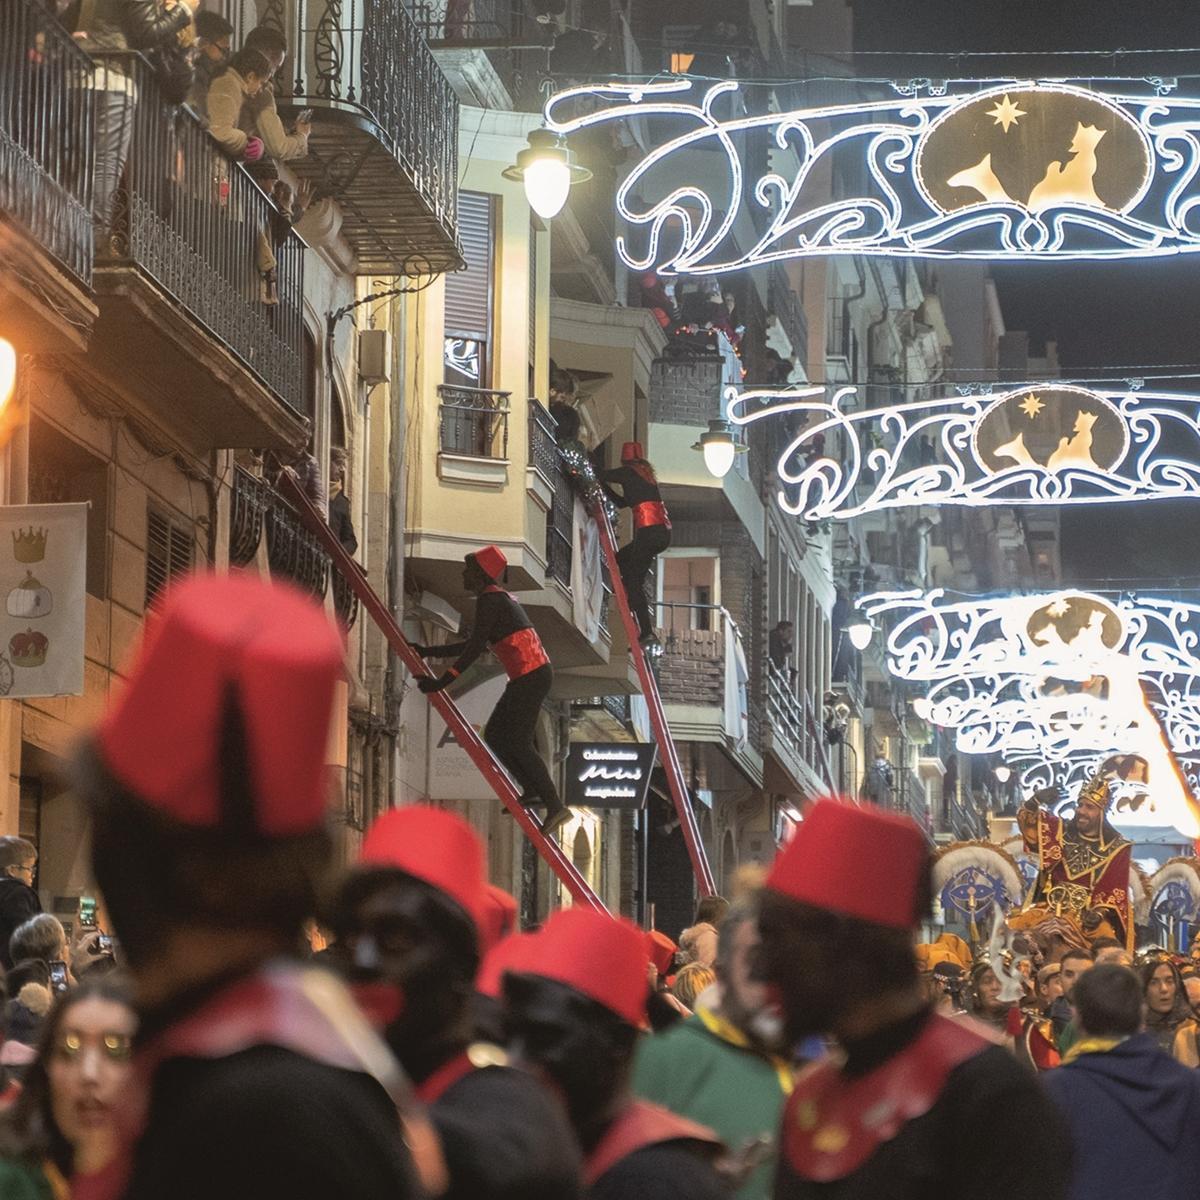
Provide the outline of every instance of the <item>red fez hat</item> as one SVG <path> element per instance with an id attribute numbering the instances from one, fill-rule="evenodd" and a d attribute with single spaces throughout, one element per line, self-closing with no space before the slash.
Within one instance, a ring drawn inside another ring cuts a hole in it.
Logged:
<path id="1" fill-rule="evenodd" d="M 813 805 L 788 844 L 778 856 L 766 880 L 766 887 L 781 895 L 812 906 L 879 925 L 908 930 L 919 924 L 918 899 L 923 892 L 922 878 L 928 867 L 929 849 L 922 831 L 909 817 L 824 798 Z"/>
<path id="2" fill-rule="evenodd" d="M 364 867 L 393 868 L 421 881 L 452 899 L 462 908 L 474 926 L 482 946 L 487 921 L 487 900 L 484 850 L 478 835 L 466 821 L 452 812 L 421 805 L 412 805 L 386 812 L 368 830 L 360 851 L 359 864 Z"/>
<path id="3" fill-rule="evenodd" d="M 643 1022 L 648 991 L 646 942 L 644 932 L 630 923 L 597 911 L 576 906 L 555 912 L 532 940 L 519 967 L 506 968 L 562 983 L 603 1006 L 630 1024 L 637 1026 Z"/>
<path id="4" fill-rule="evenodd" d="M 654 965 L 660 976 L 665 975 L 671 966 L 678 949 L 677 944 L 667 935 L 655 929 L 646 933 L 647 952 L 649 959 Z"/>
<path id="5" fill-rule="evenodd" d="M 475 988 L 477 992 L 494 999 L 501 998 L 503 978 L 506 973 L 520 971 L 536 938 L 534 934 L 517 933 L 507 936 L 491 947 L 484 957 L 476 977 Z"/>
<path id="6" fill-rule="evenodd" d="M 468 556 L 473 559 L 488 577 L 497 582 L 501 579 L 507 567 L 507 559 L 501 550 L 495 545 L 488 545 Z"/>
<path id="7" fill-rule="evenodd" d="M 518 908 L 516 899 L 506 891 L 488 883 L 485 894 L 485 903 L 484 926 L 481 932 L 485 947 L 494 946 L 515 929 Z"/>
<path id="8" fill-rule="evenodd" d="M 100 723 L 96 735 L 97 752 L 116 780 L 146 803 L 184 825 L 210 829 L 250 818 L 259 834 L 271 837 L 293 836 L 321 826 L 327 805 L 325 761 L 335 687 L 344 669 L 343 639 L 320 607 L 295 588 L 241 575 L 196 575 L 170 588 L 134 659 L 126 683 Z M 249 778 L 236 780 L 250 800 L 252 812 L 231 813 L 229 767 L 223 742 L 233 715 L 240 721 Z"/>
<path id="9" fill-rule="evenodd" d="M 645 457 L 642 444 L 637 442 L 627 442 L 623 444 L 621 455 L 621 462 L 627 462 L 637 459 L 644 459 Z"/>

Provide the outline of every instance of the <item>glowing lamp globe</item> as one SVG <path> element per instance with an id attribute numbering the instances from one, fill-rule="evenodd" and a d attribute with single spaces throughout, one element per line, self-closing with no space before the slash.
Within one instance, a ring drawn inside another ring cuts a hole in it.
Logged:
<path id="1" fill-rule="evenodd" d="M 17 360 L 15 349 L 11 343 L 5 339 L 0 338 L 0 410 L 6 405 L 11 397 L 14 389 L 16 376 Z"/>
<path id="2" fill-rule="evenodd" d="M 933 710 L 933 705 L 929 698 L 924 696 L 920 696 L 913 699 L 911 706 L 913 712 L 920 720 L 925 721 L 930 720 Z"/>
<path id="3" fill-rule="evenodd" d="M 561 138 L 547 129 L 531 130 L 528 147 L 518 154 L 516 163 L 502 173 L 504 178 L 523 183 L 527 200 L 534 212 L 544 220 L 553 219 L 565 205 L 572 184 L 586 181 L 591 178 L 591 172 L 575 163 L 571 152 Z"/>
<path id="4" fill-rule="evenodd" d="M 1007 784 L 1011 777 L 1012 773 L 1011 768 L 1005 765 L 1001 764 L 994 769 L 994 773 L 997 780 L 1001 785 Z"/>
<path id="5" fill-rule="evenodd" d="M 739 453 L 744 453 L 748 448 L 735 440 L 731 426 L 725 420 L 715 419 L 709 421 L 709 428 L 691 448 L 703 453 L 705 465 L 710 474 L 719 479 L 727 475 Z"/>
<path id="6" fill-rule="evenodd" d="M 846 631 L 852 645 L 856 649 L 860 651 L 865 650 L 870 644 L 873 634 L 873 627 L 868 621 L 860 620 L 849 625 Z"/>

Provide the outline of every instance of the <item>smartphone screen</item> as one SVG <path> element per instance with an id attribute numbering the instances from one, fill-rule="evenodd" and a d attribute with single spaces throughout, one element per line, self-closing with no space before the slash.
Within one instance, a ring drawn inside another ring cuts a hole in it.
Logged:
<path id="1" fill-rule="evenodd" d="M 82 928 L 91 928 L 96 926 L 96 899 L 88 897 L 81 897 L 79 903 L 79 923 Z"/>
<path id="2" fill-rule="evenodd" d="M 52 960 L 49 964 L 50 983 L 52 989 L 56 992 L 66 991 L 69 984 L 66 962 Z"/>

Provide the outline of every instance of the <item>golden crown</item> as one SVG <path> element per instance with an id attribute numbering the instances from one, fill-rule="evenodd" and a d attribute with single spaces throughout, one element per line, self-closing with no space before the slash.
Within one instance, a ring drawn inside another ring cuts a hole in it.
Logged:
<path id="1" fill-rule="evenodd" d="M 1103 769 L 1096 772 L 1083 787 L 1079 794 L 1077 804 L 1090 803 L 1106 812 L 1111 802 L 1112 796 L 1107 773 Z"/>
<path id="2" fill-rule="evenodd" d="M 44 558 L 47 539 L 47 531 L 43 528 L 35 529 L 31 527 L 27 530 L 18 530 L 13 533 L 13 553 L 16 561 L 24 563 L 40 562 Z"/>

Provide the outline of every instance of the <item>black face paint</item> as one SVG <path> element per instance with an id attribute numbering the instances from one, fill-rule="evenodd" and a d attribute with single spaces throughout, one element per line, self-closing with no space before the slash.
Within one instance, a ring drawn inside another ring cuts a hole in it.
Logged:
<path id="1" fill-rule="evenodd" d="M 336 959 L 351 986 L 364 986 L 374 1012 L 392 1016 L 382 1032 L 407 1071 L 419 1081 L 437 1067 L 458 1040 L 466 1040 L 464 1032 L 478 956 L 475 930 L 457 904 L 422 882 L 397 871 L 377 871 L 351 881 L 344 890 L 334 924 Z M 389 1012 L 381 993 L 390 986 L 403 1000 Z"/>
<path id="2" fill-rule="evenodd" d="M 517 1060 L 539 1071 L 562 1092 L 570 1119 L 585 1150 L 596 1144 L 624 1096 L 637 1030 L 606 1009 L 566 986 L 537 976 L 507 975 L 504 986 L 510 1049 Z"/>

